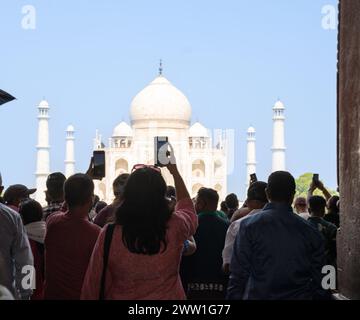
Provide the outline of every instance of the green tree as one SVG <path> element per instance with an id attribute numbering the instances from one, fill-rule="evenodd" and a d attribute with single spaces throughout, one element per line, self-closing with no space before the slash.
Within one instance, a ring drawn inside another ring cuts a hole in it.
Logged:
<path id="1" fill-rule="evenodd" d="M 295 180 L 296 182 L 296 193 L 295 197 L 307 197 L 307 193 L 309 188 L 312 181 L 313 175 L 312 173 L 305 173 Z M 325 186 L 329 193 L 333 195 L 337 195 L 337 192 L 328 188 Z M 317 189 L 314 193 L 314 195 L 323 195 L 321 191 Z"/>

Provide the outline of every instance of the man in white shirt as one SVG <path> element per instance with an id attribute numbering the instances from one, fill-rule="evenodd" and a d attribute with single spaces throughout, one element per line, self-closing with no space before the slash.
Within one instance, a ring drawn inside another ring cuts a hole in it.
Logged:
<path id="1" fill-rule="evenodd" d="M 16 212 L 4 205 L 0 203 L 0 285 L 1 285 L 6 287 L 16 299 L 21 299 L 28 300 L 32 293 L 31 285 L 24 288 L 23 281 L 28 274 L 23 270 L 27 270 L 33 266 L 33 257 L 27 236 L 20 215 Z"/>
<path id="2" fill-rule="evenodd" d="M 233 222 L 231 224 L 229 227 L 226 235 L 225 244 L 222 254 L 223 260 L 223 268 L 225 273 L 229 273 L 229 267 L 233 251 L 233 246 L 242 221 L 248 217 L 253 215 L 261 211 L 268 202 L 265 190 L 267 186 L 267 183 L 259 181 L 251 184 L 248 190 L 247 195 L 247 207 L 251 210 L 248 215 Z"/>

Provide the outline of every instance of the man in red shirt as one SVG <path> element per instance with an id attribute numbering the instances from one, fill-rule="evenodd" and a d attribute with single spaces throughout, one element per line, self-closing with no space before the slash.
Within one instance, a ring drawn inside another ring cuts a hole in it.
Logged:
<path id="1" fill-rule="evenodd" d="M 75 300 L 80 299 L 80 295 L 84 278 L 95 243 L 101 228 L 88 221 L 88 213 L 92 206 L 94 187 L 93 182 L 89 176 L 82 174 L 76 174 L 67 179 L 64 186 L 64 195 L 68 210 L 68 212 L 51 215 L 47 221 L 47 230 L 45 238 L 45 287 L 44 298 L 48 300 Z"/>

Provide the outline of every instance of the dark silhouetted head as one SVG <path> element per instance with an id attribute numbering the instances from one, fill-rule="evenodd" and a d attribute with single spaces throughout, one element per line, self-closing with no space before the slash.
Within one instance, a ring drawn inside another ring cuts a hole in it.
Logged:
<path id="1" fill-rule="evenodd" d="M 220 205 L 221 212 L 222 210 L 224 213 L 228 213 L 227 212 L 228 209 L 225 201 L 222 201 Z"/>
<path id="2" fill-rule="evenodd" d="M 37 201 L 30 199 L 26 200 L 25 200 L 20 204 L 19 209 L 19 213 L 23 221 L 23 224 L 26 225 L 34 222 L 41 221 L 43 217 L 43 213 L 42 206 Z"/>
<path id="3" fill-rule="evenodd" d="M 197 213 L 209 211 L 210 212 L 216 211 L 218 206 L 219 198 L 219 196 L 216 190 L 208 188 L 200 188 L 200 189 L 197 194 L 195 202 L 195 206 Z"/>
<path id="4" fill-rule="evenodd" d="M 103 201 L 98 201 L 96 204 L 94 209 L 97 215 L 102 209 L 104 209 L 107 205 L 107 203 Z"/>
<path id="5" fill-rule="evenodd" d="M 309 198 L 309 213 L 313 216 L 319 217 L 323 217 L 325 215 L 326 201 L 323 197 L 319 196 L 313 196 Z"/>
<path id="6" fill-rule="evenodd" d="M 65 200 L 69 209 L 70 210 L 77 207 L 81 207 L 85 206 L 88 207 L 88 212 L 92 207 L 93 203 L 94 191 L 94 184 L 92 180 L 88 175 L 79 173 L 73 175 L 67 179 L 64 185 L 64 194 Z"/>
<path id="7" fill-rule="evenodd" d="M 48 202 L 56 201 L 57 202 L 63 202 L 64 200 L 64 184 L 66 180 L 66 177 L 60 172 L 54 172 L 47 177 L 46 186 L 47 187 L 46 194 L 46 198 Z"/>
<path id="8" fill-rule="evenodd" d="M 225 200 L 227 207 L 227 208 L 237 210 L 239 206 L 239 202 L 236 194 L 232 193 L 228 195 L 227 195 L 225 199 Z"/>
<path id="9" fill-rule="evenodd" d="M 12 205 L 18 207 L 23 200 L 29 199 L 30 195 L 36 192 L 36 189 L 28 189 L 25 185 L 19 184 L 15 184 L 17 185 L 12 185 L 7 188 L 4 193 L 4 200 L 7 205 Z"/>
<path id="10" fill-rule="evenodd" d="M 251 184 L 248 189 L 247 196 L 247 205 L 250 209 L 254 210 L 255 209 L 261 209 L 266 205 L 268 201 L 266 193 L 267 183 L 262 181 L 258 181 Z"/>
<path id="11" fill-rule="evenodd" d="M 166 236 L 167 224 L 171 216 L 171 212 L 168 205 L 168 202 L 165 196 L 167 188 L 165 181 L 160 172 L 150 167 L 145 167 L 136 170 L 130 175 L 125 186 L 123 197 L 123 202 L 116 212 L 116 223 L 122 226 L 122 240 L 130 252 L 134 253 L 151 255 L 158 254 L 162 249 L 166 250 L 167 245 Z"/>
<path id="12" fill-rule="evenodd" d="M 271 174 L 268 179 L 268 185 L 266 190 L 267 196 L 270 202 L 286 203 L 290 205 L 292 204 L 296 189 L 295 179 L 289 172 L 283 171 L 276 171 Z"/>

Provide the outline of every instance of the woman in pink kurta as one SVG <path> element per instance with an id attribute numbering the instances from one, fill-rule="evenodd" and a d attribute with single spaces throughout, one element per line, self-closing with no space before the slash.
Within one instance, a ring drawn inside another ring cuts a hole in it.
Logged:
<path id="1" fill-rule="evenodd" d="M 182 254 L 184 241 L 195 233 L 197 226 L 197 218 L 194 207 L 183 181 L 175 165 L 169 163 L 167 167 L 174 178 L 177 195 L 177 204 L 174 212 L 169 215 L 164 230 L 164 241 L 160 243 L 160 252 L 150 252 L 154 247 L 145 246 L 141 248 L 136 247 L 138 243 L 143 243 L 141 237 L 128 246 L 124 244 L 130 242 L 132 238 L 126 237 L 123 233 L 126 228 L 127 218 L 138 224 L 135 228 L 141 235 L 142 231 L 147 237 L 155 228 L 159 233 L 159 222 L 153 223 L 146 214 L 151 214 L 151 207 L 159 191 L 164 198 L 163 186 L 153 185 L 155 180 L 159 178 L 160 172 L 153 167 L 143 166 L 131 175 L 125 188 L 123 213 L 119 208 L 117 215 L 117 223 L 115 227 L 110 248 L 108 264 L 106 274 L 105 290 L 104 299 L 149 300 L 177 300 L 186 299 L 179 275 L 179 267 Z M 85 278 L 83 285 L 81 299 L 99 300 L 99 295 L 101 283 L 101 277 L 103 270 L 103 252 L 106 227 L 101 233 L 95 246 Z M 134 196 L 128 193 L 132 183 L 135 179 L 131 179 L 134 174 L 139 176 L 144 175 L 142 185 L 137 184 L 136 195 L 138 203 L 132 206 L 144 206 L 143 212 L 130 212 L 131 216 L 126 211 L 126 200 Z M 134 246 L 141 251 L 146 253 L 133 252 Z M 149 200 L 149 194 L 153 200 Z"/>

